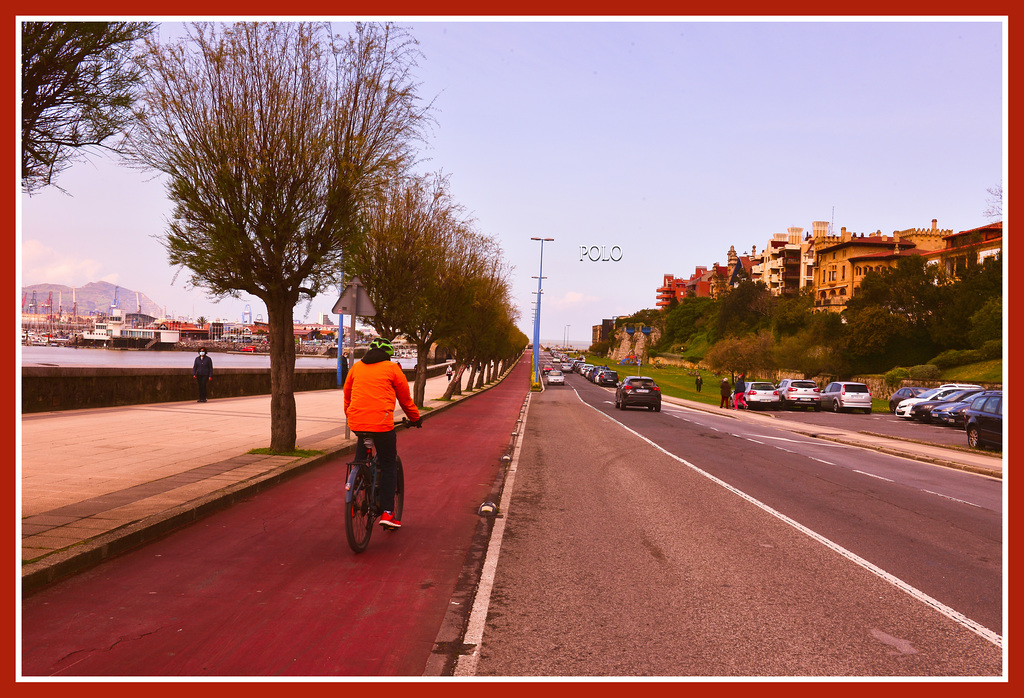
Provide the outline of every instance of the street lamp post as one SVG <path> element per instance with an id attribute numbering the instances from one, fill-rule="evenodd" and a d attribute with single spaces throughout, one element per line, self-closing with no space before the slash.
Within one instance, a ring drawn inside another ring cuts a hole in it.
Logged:
<path id="1" fill-rule="evenodd" d="M 543 274 L 543 250 L 544 242 L 555 240 L 552 238 L 545 238 L 533 237 L 530 239 L 541 242 L 540 251 L 540 266 L 538 278 L 538 284 L 536 310 L 534 321 L 533 354 L 533 383 L 539 383 L 539 337 L 541 309 L 541 301 Z"/>
<path id="2" fill-rule="evenodd" d="M 572 326 L 567 324 L 564 328 L 563 347 L 564 351 L 568 349 L 567 338 L 567 331 L 569 327 L 571 327 Z"/>

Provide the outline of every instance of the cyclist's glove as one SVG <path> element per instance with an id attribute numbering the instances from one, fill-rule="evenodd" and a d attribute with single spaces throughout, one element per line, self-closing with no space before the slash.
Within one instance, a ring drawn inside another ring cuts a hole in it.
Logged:
<path id="1" fill-rule="evenodd" d="M 420 418 L 409 422 L 409 427 L 422 428 L 422 418 Z"/>

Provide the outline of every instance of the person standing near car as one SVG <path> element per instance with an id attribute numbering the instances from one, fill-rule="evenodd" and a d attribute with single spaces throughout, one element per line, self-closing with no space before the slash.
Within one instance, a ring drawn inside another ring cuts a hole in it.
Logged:
<path id="1" fill-rule="evenodd" d="M 203 403 L 207 402 L 207 394 L 208 382 L 212 379 L 213 367 L 212 360 L 208 356 L 205 348 L 200 348 L 197 358 L 194 360 L 193 371 L 193 377 L 197 380 L 199 398 L 197 402 Z"/>
<path id="2" fill-rule="evenodd" d="M 397 443 L 394 428 L 394 413 L 396 401 L 410 420 L 411 426 L 421 427 L 420 414 L 411 396 L 407 379 L 399 364 L 391 361 L 394 351 L 391 341 L 381 337 L 371 340 L 367 354 L 350 368 L 343 387 L 345 413 L 349 426 L 359 439 L 367 436 L 373 439 L 381 473 L 380 491 L 382 515 L 378 523 L 385 528 L 398 529 L 402 523 L 393 515 L 397 475 Z"/>
<path id="3" fill-rule="evenodd" d="M 734 409 L 740 409 L 741 403 L 745 409 L 747 406 L 745 399 L 745 393 L 746 387 L 745 378 L 745 374 L 741 373 L 737 379 L 734 389 Z"/>
<path id="4" fill-rule="evenodd" d="M 720 393 L 721 399 L 720 404 L 720 408 L 726 408 L 728 402 L 732 392 L 732 389 L 727 378 L 723 377 L 720 386 Z"/>

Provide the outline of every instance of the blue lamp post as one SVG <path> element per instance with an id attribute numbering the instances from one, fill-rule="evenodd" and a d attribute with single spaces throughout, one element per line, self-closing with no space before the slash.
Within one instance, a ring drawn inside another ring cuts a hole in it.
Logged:
<path id="1" fill-rule="evenodd" d="M 542 284 L 543 278 L 543 250 L 544 242 L 555 240 L 552 238 L 544 238 L 532 237 L 531 240 L 540 241 L 540 266 L 538 280 L 537 302 L 534 323 L 533 352 L 533 383 L 539 382 L 539 343 L 541 307 Z"/>

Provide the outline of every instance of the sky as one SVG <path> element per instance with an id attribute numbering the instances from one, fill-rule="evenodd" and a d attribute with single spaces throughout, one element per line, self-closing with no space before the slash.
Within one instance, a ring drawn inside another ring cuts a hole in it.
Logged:
<path id="1" fill-rule="evenodd" d="M 395 18 L 418 42 L 422 55 L 416 72 L 422 98 L 433 103 L 435 124 L 421 150 L 420 171 L 448 174 L 453 198 L 473 217 L 478 231 L 497 240 L 509 265 L 520 330 L 533 338 L 534 307 L 543 260 L 540 338 L 588 345 L 593 325 L 653 306 L 665 273 L 688 278 L 697 266 L 725 265 L 730 246 L 743 255 L 793 226 L 809 231 L 817 220 L 861 234 L 937 226 L 956 232 L 985 225 L 990 190 L 1005 181 L 1006 103 L 1005 24 L 998 18 L 760 19 L 485 18 Z M 161 180 L 95 155 L 62 174 L 56 188 L 19 199 L 21 285 L 49 283 L 77 286 L 101 279 L 143 293 L 173 315 L 240 321 L 247 304 L 254 318 L 267 316 L 255 297 L 212 302 L 201 290 L 187 288 L 188 271 L 170 267 L 161 240 L 171 208 Z M 296 307 L 295 321 L 314 321 L 334 306 L 337 291 Z"/>

